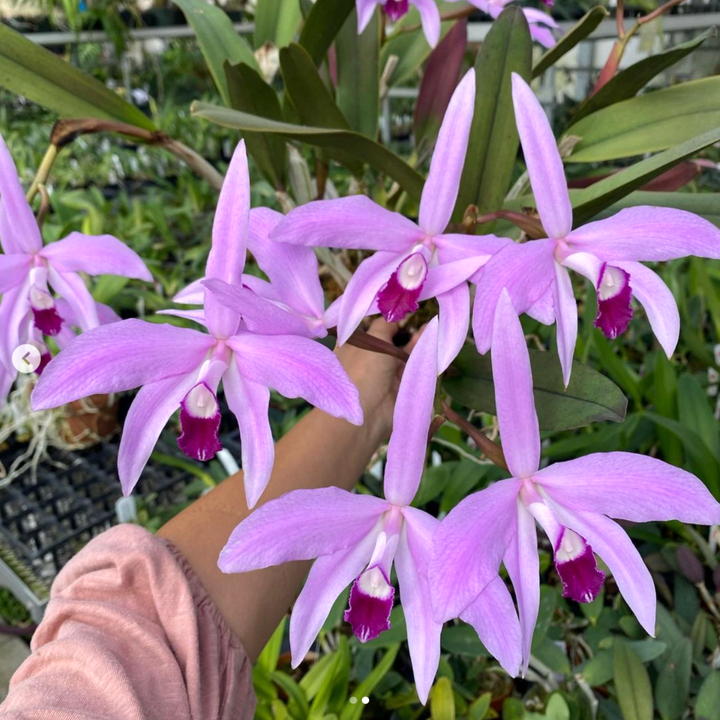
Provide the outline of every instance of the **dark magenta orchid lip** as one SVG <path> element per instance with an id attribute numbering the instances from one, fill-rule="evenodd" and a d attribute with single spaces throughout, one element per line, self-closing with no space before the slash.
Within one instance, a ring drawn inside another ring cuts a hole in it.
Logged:
<path id="1" fill-rule="evenodd" d="M 630 284 L 630 275 L 625 270 L 603 263 L 597 285 L 598 309 L 598 314 L 594 322 L 595 327 L 599 327 L 609 339 L 614 339 L 625 331 L 634 314 L 631 305 L 632 292 Z"/>
<path id="2" fill-rule="evenodd" d="M 353 632 L 358 639 L 364 643 L 377 637 L 384 631 L 390 629 L 391 625 L 389 617 L 392 610 L 395 592 L 384 571 L 378 565 L 367 569 L 354 581 L 349 598 L 349 606 L 344 615 L 345 622 L 350 623 Z"/>
<path id="3" fill-rule="evenodd" d="M 384 12 L 392 22 L 396 22 L 406 15 L 409 9 L 409 0 L 385 0 L 385 1 L 382 7 Z"/>
<path id="4" fill-rule="evenodd" d="M 592 602 L 598 595 L 605 579 L 605 573 L 598 568 L 592 548 L 583 537 L 564 527 L 555 546 L 555 566 L 563 584 L 563 597 L 570 598 L 578 602 L 587 603 Z"/>
<path id="5" fill-rule="evenodd" d="M 212 459 L 222 448 L 218 435 L 221 419 L 216 395 L 205 382 L 200 382 L 192 388 L 181 402 L 180 420 L 182 432 L 178 439 L 178 445 L 185 454 L 197 460 L 204 461 Z"/>
<path id="6" fill-rule="evenodd" d="M 397 322 L 418 309 L 418 300 L 428 273 L 428 264 L 422 253 L 416 252 L 405 258 L 399 265 L 388 281 L 380 290 L 377 295 L 377 307 L 388 322 Z"/>

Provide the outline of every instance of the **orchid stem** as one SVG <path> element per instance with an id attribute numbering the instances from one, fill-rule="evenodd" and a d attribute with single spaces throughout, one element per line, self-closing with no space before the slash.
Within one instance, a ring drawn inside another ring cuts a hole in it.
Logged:
<path id="1" fill-rule="evenodd" d="M 41 184 L 45 185 L 49 177 L 50 173 L 59 151 L 59 147 L 52 142 L 46 151 L 34 179 L 27 193 L 26 198 L 30 204 L 38 192 Z"/>
<path id="2" fill-rule="evenodd" d="M 508 467 L 501 447 L 492 441 L 480 430 L 458 413 L 453 410 L 447 402 L 443 402 L 443 412 L 446 418 L 460 427 L 476 444 L 485 455 L 496 465 L 508 471 Z"/>
<path id="3" fill-rule="evenodd" d="M 41 204 L 36 219 L 39 229 L 40 227 L 41 230 L 50 206 L 50 200 L 45 184 L 39 184 L 38 189 L 41 196 Z"/>
<path id="4" fill-rule="evenodd" d="M 346 342 L 350 345 L 366 350 L 389 355 L 406 363 L 409 358 L 409 354 L 405 351 L 388 342 L 367 333 L 361 330 L 356 330 Z M 336 330 L 331 328 L 328 333 L 336 336 Z"/>
<path id="5" fill-rule="evenodd" d="M 624 24 L 624 0 L 617 0 L 616 13 L 616 19 L 618 32 L 618 36 L 621 40 L 625 35 Z"/>

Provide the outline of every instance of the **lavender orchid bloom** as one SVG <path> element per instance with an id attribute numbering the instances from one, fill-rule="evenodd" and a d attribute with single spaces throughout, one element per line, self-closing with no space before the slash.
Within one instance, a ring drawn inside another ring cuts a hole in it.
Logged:
<path id="1" fill-rule="evenodd" d="M 358 18 L 358 33 L 362 33 L 369 23 L 376 8 L 379 4 L 383 13 L 393 22 L 400 20 L 409 10 L 410 3 L 416 7 L 420 15 L 423 30 L 428 43 L 433 49 L 437 44 L 439 39 L 441 27 L 441 20 L 438 8 L 434 0 L 356 0 L 356 6 Z"/>
<path id="2" fill-rule="evenodd" d="M 248 290 L 274 307 L 269 307 L 255 298 L 255 303 L 258 307 L 264 305 L 265 311 L 278 315 L 277 307 L 296 319 L 293 333 L 321 339 L 327 335 L 327 328 L 336 326 L 339 305 L 337 301 L 326 310 L 324 306 L 324 294 L 320 279 L 317 259 L 313 248 L 276 243 L 270 240 L 269 234 L 283 218 L 282 214 L 268 208 L 251 208 L 248 232 L 248 249 L 253 255 L 259 267 L 269 277 L 269 282 L 248 274 L 242 276 L 242 289 L 230 287 L 216 281 L 213 285 L 213 289 L 221 304 L 232 303 L 231 307 L 239 308 L 239 293 L 249 302 L 247 293 L 243 290 Z M 206 284 L 203 278 L 192 283 L 173 298 L 175 302 L 194 305 L 203 305 Z M 202 311 L 172 310 L 159 311 L 166 314 L 188 317 L 198 322 L 204 321 Z M 270 327 L 261 323 L 252 328 L 254 332 L 273 334 Z M 293 323 L 286 316 L 285 323 Z"/>
<path id="3" fill-rule="evenodd" d="M 599 310 L 595 324 L 611 339 L 625 330 L 632 315 L 630 300 L 633 295 L 645 307 L 652 329 L 668 356 L 672 355 L 679 337 L 679 313 L 671 292 L 658 276 L 638 261 L 662 261 L 691 255 L 720 259 L 720 230 L 703 218 L 688 212 L 669 208 L 641 206 L 625 209 L 608 218 L 573 229 L 572 209 L 561 158 L 547 117 L 531 89 L 520 76 L 513 74 L 512 81 L 515 116 L 538 211 L 548 238 L 508 246 L 487 263 L 476 295 L 473 329 L 478 352 L 485 353 L 490 347 L 493 313 L 502 289 L 507 287 L 517 314 L 526 313 L 547 325 L 557 320 L 557 342 L 565 383 L 569 382 L 577 331 L 577 311 L 568 267 L 589 278 L 597 290 Z"/>
<path id="4" fill-rule="evenodd" d="M 351 493 L 338 488 L 293 491 L 258 508 L 234 530 L 218 561 L 222 572 L 246 572 L 295 560 L 317 559 L 291 614 L 290 635 L 293 668 L 303 661 L 338 595 L 352 582 L 348 611 L 344 615 L 358 638 L 365 643 L 390 627 L 389 619 L 395 592 L 390 580 L 393 563 L 396 569 L 406 622 L 409 647 L 419 699 L 425 703 L 438 666 L 442 624 L 432 619 L 427 573 L 433 533 L 439 522 L 427 513 L 409 506 L 418 488 L 425 461 L 425 453 L 437 379 L 438 320 L 431 321 L 415 347 L 405 369 L 394 412 L 394 431 L 389 444 L 384 484 L 386 499 Z M 511 673 L 519 667 L 520 626 L 508 590 L 497 577 L 464 612 L 463 618 L 474 625 L 487 647 Z"/>
<path id="5" fill-rule="evenodd" d="M 43 246 L 40 231 L 22 189 L 15 165 L 4 141 L 0 135 L 0 243 L 5 254 L 0 257 L 0 363 L 4 368 L 4 380 L 0 380 L 0 390 L 17 374 L 11 360 L 15 347 L 34 338 L 37 333 L 56 337 L 68 320 L 58 310 L 58 304 L 50 289 L 64 298 L 75 317 L 75 322 L 83 331 L 100 325 L 96 304 L 79 273 L 83 272 L 90 275 L 111 274 L 151 281 L 152 276 L 138 255 L 118 239 L 109 235 L 89 236 L 74 232 L 62 240 Z M 0 403 L 7 394 L 0 392 Z"/>
<path id="6" fill-rule="evenodd" d="M 602 586 L 604 575 L 597 567 L 593 552 L 597 552 L 611 571 L 624 598 L 646 632 L 654 636 L 656 599 L 652 577 L 629 537 L 610 517 L 637 522 L 676 520 L 689 523 L 712 524 L 720 523 L 720 506 L 696 476 L 658 460 L 623 452 L 599 453 L 539 469 L 540 449 L 538 421 L 533 400 L 532 376 L 522 328 L 507 291 L 503 289 L 494 318 L 492 363 L 498 416 L 505 455 L 513 478 L 501 481 L 464 499 L 444 520 L 434 536 L 434 549 L 429 571 L 436 620 L 441 621 L 460 615 L 494 577 L 502 560 L 516 590 L 522 630 L 524 663 L 526 669 L 539 605 L 539 567 L 535 521 L 540 524 L 553 544 L 555 567 L 564 586 L 564 596 L 580 602 L 592 602 Z"/>
<path id="7" fill-rule="evenodd" d="M 502 238 L 444 233 L 454 209 L 466 153 L 475 100 L 475 72 L 471 69 L 458 85 L 450 101 L 439 135 L 420 205 L 418 225 L 401 215 L 383 208 L 363 195 L 309 203 L 292 210 L 270 234 L 270 239 L 282 243 L 376 250 L 375 254 L 361 263 L 349 283 L 340 302 L 338 320 L 338 343 L 345 343 L 366 315 L 380 311 L 388 321 L 397 321 L 417 309 L 419 301 L 436 297 L 440 308 L 440 372 L 444 371 L 460 350 L 468 332 L 470 309 L 468 278 L 475 278 L 492 255 L 512 241 Z"/>
<path id="8" fill-rule="evenodd" d="M 559 28 L 558 23 L 549 14 L 535 8 L 521 8 L 528 22 L 531 37 L 548 49 L 557 44 L 552 31 Z M 496 19 L 512 0 L 468 0 L 470 4 Z M 553 1 L 542 0 L 547 5 L 552 7 Z M 449 0 L 452 2 L 460 0 Z"/>
<path id="9" fill-rule="evenodd" d="M 221 448 L 217 434 L 221 420 L 217 395 L 221 379 L 230 409 L 235 414 L 240 428 L 246 498 L 250 508 L 257 502 L 269 479 L 274 459 L 273 441 L 267 414 L 271 387 L 290 398 L 301 397 L 334 416 L 343 417 L 355 424 L 363 423 L 358 393 L 332 352 L 305 335 L 288 333 L 282 319 L 268 313 L 266 303 L 258 307 L 252 292 L 242 315 L 224 306 L 208 290 L 200 323 L 207 325 L 208 333 L 138 320 L 116 322 L 82 334 L 49 363 L 32 396 L 34 410 L 50 408 L 95 393 L 119 392 L 142 386 L 129 411 L 119 449 L 118 470 L 124 493 L 131 493 L 166 422 L 179 407 L 182 433 L 177 442 L 186 455 L 202 460 L 210 459 Z M 213 225 L 213 242 L 206 268 L 207 281 L 237 285 L 244 269 L 250 196 L 245 144 L 238 144 L 221 191 Z M 252 332 L 252 324 L 268 326 L 271 334 L 259 335 Z"/>

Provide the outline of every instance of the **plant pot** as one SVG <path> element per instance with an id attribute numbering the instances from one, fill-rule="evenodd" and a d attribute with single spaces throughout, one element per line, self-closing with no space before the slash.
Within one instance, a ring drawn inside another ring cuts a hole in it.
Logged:
<path id="1" fill-rule="evenodd" d="M 115 395 L 107 395 L 97 394 L 69 403 L 66 407 L 66 412 L 62 422 L 62 432 L 65 440 L 72 445 L 84 447 L 90 447 L 112 436 L 119 430 L 118 417 L 118 404 Z"/>

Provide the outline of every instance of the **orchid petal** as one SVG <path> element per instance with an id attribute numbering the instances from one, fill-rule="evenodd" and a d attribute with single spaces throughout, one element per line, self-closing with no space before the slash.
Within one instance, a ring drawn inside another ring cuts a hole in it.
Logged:
<path id="1" fill-rule="evenodd" d="M 572 369 L 573 356 L 577 339 L 578 325 L 577 307 L 571 279 L 566 269 L 556 261 L 555 265 L 556 279 L 554 286 L 554 302 L 557 327 L 557 345 L 565 388 L 569 385 Z"/>
<path id="2" fill-rule="evenodd" d="M 0 300 L 0 364 L 4 365 L 7 372 L 14 376 L 17 372 L 12 363 L 12 355 L 16 347 L 27 340 L 21 331 L 21 327 L 31 311 L 28 296 L 30 285 L 29 275 L 21 285 L 5 292 Z"/>
<path id="3" fill-rule="evenodd" d="M 431 236 L 439 235 L 447 227 L 454 209 L 466 154 L 475 101 L 475 70 L 470 68 L 453 93 L 443 120 L 438 136 L 427 179 L 424 186 L 419 209 L 419 224 L 425 233 Z M 438 10 L 433 0 L 423 0 L 422 5 L 428 14 L 427 3 L 431 4 L 439 22 Z M 418 4 L 418 0 L 413 0 L 422 14 L 423 10 Z"/>
<path id="4" fill-rule="evenodd" d="M 480 255 L 475 257 L 444 263 L 429 269 L 426 280 L 419 296 L 420 301 L 435 297 L 452 290 L 464 283 L 484 266 L 489 259 L 490 255 Z"/>
<path id="5" fill-rule="evenodd" d="M 411 0 L 412 4 L 417 8 L 420 15 L 424 34 L 431 48 L 435 48 L 439 40 L 441 28 L 441 20 L 438 8 L 434 0 Z"/>
<path id="6" fill-rule="evenodd" d="M 292 667 L 296 668 L 306 656 L 327 618 L 336 599 L 345 588 L 362 573 L 370 559 L 377 537 L 381 530 L 381 523 L 377 523 L 373 529 L 356 544 L 332 554 L 320 556 L 313 565 L 303 588 L 292 610 L 289 629 L 292 658 Z"/>
<path id="7" fill-rule="evenodd" d="M 300 245 L 404 252 L 422 240 L 423 233 L 414 223 L 399 213 L 393 212 L 381 207 L 364 195 L 357 195 L 333 200 L 314 201 L 295 208 L 280 222 L 270 234 L 271 241 Z"/>
<path id="8" fill-rule="evenodd" d="M 30 270 L 31 259 L 29 255 L 18 253 L 20 254 L 0 255 L 0 295 L 4 294 L 24 281 Z"/>
<path id="9" fill-rule="evenodd" d="M 55 298 L 55 303 L 58 313 L 63 319 L 65 326 L 74 327 L 79 327 L 79 323 L 76 318 L 74 309 L 64 297 Z M 98 319 L 100 325 L 109 324 L 115 322 L 119 322 L 121 319 L 113 309 L 106 304 L 95 302 L 95 309 Z M 73 339 L 76 333 L 72 333 Z"/>
<path id="10" fill-rule="evenodd" d="M 532 21 L 530 21 L 529 26 L 530 36 L 544 47 L 550 49 L 556 45 L 556 40 L 551 30 L 545 27 L 539 26 Z M 527 7 L 522 9 L 526 11 Z"/>
<path id="11" fill-rule="evenodd" d="M 517 511 L 515 525 L 517 529 L 514 541 L 510 543 L 504 558 L 504 563 L 514 587 L 519 609 L 519 616 L 522 638 L 523 676 L 526 671 L 529 663 L 532 640 L 539 609 L 540 590 L 539 575 L 539 560 L 537 544 L 537 533 L 534 519 L 519 500 L 516 505 Z"/>
<path id="12" fill-rule="evenodd" d="M 521 629 L 511 595 L 502 579 L 497 575 L 470 605 L 461 613 L 460 618 L 472 626 L 489 652 L 495 657 L 511 677 L 517 676 L 522 660 Z"/>
<path id="13" fill-rule="evenodd" d="M 490 349 L 495 308 L 503 288 L 507 288 L 517 315 L 524 313 L 543 297 L 555 279 L 554 260 L 554 242 L 550 240 L 537 240 L 532 242 L 523 244 L 511 243 L 491 257 L 483 269 L 474 302 L 473 325 L 474 338 L 479 352 L 483 355 Z"/>
<path id="14" fill-rule="evenodd" d="M 630 275 L 630 286 L 634 297 L 641 303 L 645 310 L 652 329 L 668 358 L 672 357 L 678 342 L 680 331 L 680 317 L 676 301 L 671 291 L 657 274 L 640 263 L 626 261 L 613 263 Z"/>
<path id="15" fill-rule="evenodd" d="M 224 572 L 245 572 L 296 560 L 307 560 L 349 548 L 358 543 L 371 531 L 380 515 L 390 507 L 388 502 L 369 495 L 356 495 L 336 487 L 292 491 L 257 508 L 235 528 L 220 555 L 218 566 Z"/>
<path id="16" fill-rule="evenodd" d="M 539 9 L 533 8 L 523 8 L 523 12 L 528 20 L 528 22 L 546 25 L 553 28 L 560 28 L 559 24 L 554 20 L 550 14 Z"/>
<path id="17" fill-rule="evenodd" d="M 74 272 L 60 272 L 51 265 L 48 269 L 48 275 L 49 283 L 57 293 L 67 301 L 72 309 L 77 326 L 85 331 L 95 328 L 100 324 L 95 301 L 82 278 Z"/>
<path id="18" fill-rule="evenodd" d="M 572 210 L 562 160 L 558 151 L 556 141 L 545 112 L 528 84 L 516 73 L 512 73 L 512 92 L 516 123 L 538 211 L 545 230 L 550 238 L 563 238 L 572 230 Z"/>
<path id="19" fill-rule="evenodd" d="M 527 347 L 522 328 L 507 291 L 503 289 L 495 314 L 493 337 L 493 350 L 491 356 L 497 413 L 504 453 L 511 473 L 518 478 L 529 478 L 539 468 L 540 450 L 539 427 L 534 402 L 532 372 Z"/>
<path id="20" fill-rule="evenodd" d="M 250 213 L 248 247 L 260 267 L 266 274 L 283 302 L 298 312 L 311 317 L 321 317 L 324 310 L 324 296 L 318 273 L 318 264 L 314 249 L 274 242 L 269 239 L 270 233 L 283 218 L 281 214 L 267 208 L 255 208 Z"/>
<path id="21" fill-rule="evenodd" d="M 720 506 L 703 483 L 690 473 L 654 458 L 625 452 L 594 453 L 574 460 L 553 464 L 536 474 L 534 478 L 558 503 L 572 509 L 588 509 L 620 519 L 639 522 L 678 520 L 688 523 L 720 524 Z"/>
<path id="22" fill-rule="evenodd" d="M 406 623 L 408 644 L 417 692 L 421 703 L 425 705 L 439 664 L 442 624 L 433 620 L 429 582 L 426 574 L 422 569 L 423 564 L 427 565 L 432 548 L 432 536 L 424 532 L 422 521 L 411 525 L 407 521 L 401 535 L 395 558 L 395 564 Z"/>
<path id="23" fill-rule="evenodd" d="M 109 393 L 127 390 L 174 375 L 187 373 L 200 366 L 207 352 L 215 341 L 212 337 L 194 330 L 131 319 L 98 327 L 79 336 L 64 350 L 52 360 L 43 373 L 33 393 L 32 400 L 34 410 L 53 408 L 68 402 L 97 393 Z"/>
<path id="24" fill-rule="evenodd" d="M 435 621 L 445 621 L 459 616 L 476 598 L 497 573 L 509 541 L 509 532 L 514 531 L 518 492 L 522 481 L 511 479 L 500 481 L 489 487 L 466 498 L 454 508 L 442 522 L 435 534 L 433 542 L 433 553 L 429 568 L 429 576 L 432 594 Z"/>
<path id="25" fill-rule="evenodd" d="M 221 305 L 232 310 L 243 318 L 249 330 L 254 333 L 270 335 L 297 335 L 308 337 L 313 336 L 306 323 L 296 316 L 259 296 L 249 289 L 230 285 L 218 279 L 206 279 L 204 283 Z"/>
<path id="26" fill-rule="evenodd" d="M 439 307 L 438 374 L 444 372 L 458 355 L 463 346 L 468 334 L 470 319 L 470 294 L 468 284 L 464 282 L 451 290 L 437 296 Z"/>
<path id="27" fill-rule="evenodd" d="M 203 283 L 205 279 L 204 277 L 192 282 L 180 291 L 172 298 L 173 302 L 184 304 L 201 305 L 204 303 L 205 289 Z"/>
<path id="28" fill-rule="evenodd" d="M 691 255 L 716 259 L 720 258 L 720 229 L 708 221 L 690 212 L 669 208 L 640 206 L 622 210 L 609 218 L 584 225 L 568 235 L 567 240 L 576 249 L 590 252 L 603 261 L 611 262 L 627 260 L 636 261 L 663 261 Z"/>
<path id="29" fill-rule="evenodd" d="M 270 395 L 268 388 L 249 381 L 240 374 L 236 358 L 228 368 L 223 377 L 223 386 L 228 406 L 237 419 L 241 438 L 241 459 L 245 492 L 248 508 L 254 507 L 264 491 L 271 477 L 275 453 L 272 432 L 268 416 Z"/>
<path id="30" fill-rule="evenodd" d="M 377 252 L 371 257 L 364 260 L 357 268 L 343 294 L 340 309 L 338 324 L 338 345 L 343 345 L 357 328 L 364 317 L 369 314 L 378 293 L 404 258 L 403 256 L 386 252 Z"/>
<path id="31" fill-rule="evenodd" d="M 433 411 L 438 372 L 438 320 L 434 317 L 425 329 L 412 352 L 404 370 L 394 409 L 393 422 L 393 431 L 388 447 L 384 486 L 385 496 L 393 505 L 404 506 L 409 505 L 417 492 L 425 462 L 428 433 Z"/>
<path id="32" fill-rule="evenodd" d="M 358 27 L 357 31 L 359 35 L 365 30 L 371 19 L 376 7 L 381 0 L 356 0 L 356 5 L 358 20 Z"/>
<path id="33" fill-rule="evenodd" d="M 438 250 L 438 256 L 442 264 L 479 257 L 483 257 L 487 259 L 514 241 L 493 235 L 472 235 L 448 233 L 435 236 L 434 242 Z"/>
<path id="34" fill-rule="evenodd" d="M 561 523 L 581 535 L 592 548 L 603 560 L 610 570 L 624 599 L 637 618 L 640 624 L 650 636 L 655 636 L 656 596 L 654 584 L 650 573 L 638 551 L 624 530 L 616 523 L 603 515 L 592 512 L 573 510 L 551 501 L 552 508 Z"/>
<path id="35" fill-rule="evenodd" d="M 31 254 L 36 252 L 42 248 L 42 241 L 39 228 L 21 185 L 15 164 L 1 134 L 0 136 L 0 243 L 6 254 L 24 253 Z"/>
<path id="36" fill-rule="evenodd" d="M 190 309 L 186 310 L 176 309 L 166 309 L 164 310 L 159 310 L 154 314 L 161 315 L 167 315 L 187 319 L 197 323 L 204 327 L 208 327 L 206 323 L 204 309 Z"/>
<path id="37" fill-rule="evenodd" d="M 555 302 L 556 282 L 551 282 L 545 292 L 526 310 L 526 314 L 530 317 L 545 325 L 552 325 L 555 321 Z"/>
<path id="38" fill-rule="evenodd" d="M 138 254 L 120 240 L 108 234 L 94 236 L 73 232 L 63 239 L 45 246 L 40 254 L 60 273 L 75 272 L 84 272 L 90 275 L 107 274 L 152 281 L 152 275 Z"/>
<path id="39" fill-rule="evenodd" d="M 161 433 L 171 416 L 180 406 L 180 402 L 196 382 L 195 372 L 166 378 L 145 385 L 140 390 L 131 404 L 125 421 L 118 454 L 118 472 L 124 495 L 128 496 L 136 485 Z"/>
<path id="40" fill-rule="evenodd" d="M 331 350 L 317 342 L 306 338 L 285 335 L 265 336 L 244 333 L 228 339 L 228 344 L 238 355 L 241 374 L 253 382 L 273 388 L 286 397 L 291 398 L 301 397 L 322 410 L 336 417 L 343 417 L 353 424 L 361 425 L 363 420 L 358 391 L 349 379 L 336 356 Z"/>

